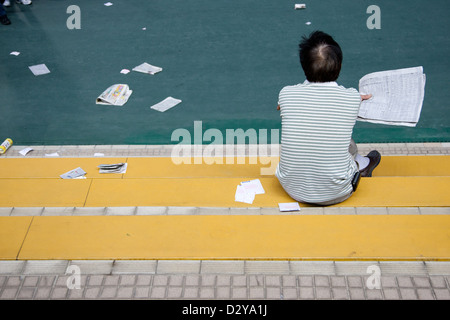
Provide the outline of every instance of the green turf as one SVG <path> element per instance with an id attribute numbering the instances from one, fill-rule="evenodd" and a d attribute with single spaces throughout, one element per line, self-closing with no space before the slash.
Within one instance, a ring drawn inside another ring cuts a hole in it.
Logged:
<path id="1" fill-rule="evenodd" d="M 278 94 L 283 86 L 303 82 L 305 78 L 298 62 L 297 46 L 301 36 L 317 29 L 330 33 L 340 44 L 344 53 L 344 65 L 338 82 L 347 87 L 357 87 L 359 78 L 371 72 L 423 65 L 427 77 L 426 94 L 420 121 L 416 128 L 398 127 L 357 122 L 354 139 L 361 143 L 450 141 L 450 114 L 447 110 L 450 97 L 449 83 L 450 41 L 448 36 L 450 5 L 448 0 L 412 0 L 394 1 L 382 0 L 375 2 L 381 9 L 381 30 L 368 30 L 366 8 L 374 1 L 350 0 L 305 1 L 307 10 L 294 10 L 294 1 L 280 0 L 115 0 L 113 6 L 105 8 L 103 0 L 35 0 L 33 6 L 20 6 L 14 3 L 7 11 L 13 25 L 0 27 L 0 114 L 1 118 L 0 139 L 11 137 L 16 144 L 29 145 L 46 144 L 171 144 L 171 133 L 179 127 L 193 131 L 194 120 L 202 120 L 204 129 L 216 128 L 225 133 L 225 129 L 280 129 L 280 118 L 276 109 Z M 122 107 L 95 105 L 95 99 L 105 89 L 114 83 L 127 83 L 133 91 L 129 101 Z M 122 68 L 131 69 L 144 61 L 163 68 L 162 72 L 153 76 L 134 72 L 124 75 L 119 73 Z M 70 30 L 66 27 L 67 7 L 74 4 L 81 8 L 81 30 Z M 169 96 L 184 100 L 181 104 L 163 114 L 149 107 Z M 27 67 L 45 62 L 52 73 L 35 77 Z M 18 57 L 8 55 L 12 51 L 21 51 Z"/>

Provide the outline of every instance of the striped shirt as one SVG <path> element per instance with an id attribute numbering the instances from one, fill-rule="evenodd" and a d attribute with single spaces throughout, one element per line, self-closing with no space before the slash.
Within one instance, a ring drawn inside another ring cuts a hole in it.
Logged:
<path id="1" fill-rule="evenodd" d="M 294 199 L 301 202 L 314 203 L 319 203 L 332 200 L 350 194 L 352 190 L 351 180 L 358 169 L 356 164 L 348 150 L 360 103 L 360 95 L 356 89 L 339 86 L 336 82 L 318 83 L 310 83 L 306 80 L 304 84 L 284 87 L 279 94 L 279 102 L 282 121 L 281 134 L 281 148 L 280 161 L 276 171 L 276 175 L 283 188 Z"/>

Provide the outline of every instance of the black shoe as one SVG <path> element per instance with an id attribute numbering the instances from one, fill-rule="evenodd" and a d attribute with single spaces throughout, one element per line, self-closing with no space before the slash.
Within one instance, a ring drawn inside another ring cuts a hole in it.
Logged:
<path id="1" fill-rule="evenodd" d="M 4 25 L 10 25 L 11 23 L 12 22 L 8 19 L 7 15 L 3 15 L 5 16 L 0 16 L 0 23 Z"/>
<path id="2" fill-rule="evenodd" d="M 361 175 L 361 177 L 371 177 L 372 175 L 372 171 L 377 167 L 381 160 L 381 156 L 379 152 L 375 150 L 373 150 L 365 157 L 367 157 L 371 160 L 370 161 L 367 167 L 360 171 Z"/>

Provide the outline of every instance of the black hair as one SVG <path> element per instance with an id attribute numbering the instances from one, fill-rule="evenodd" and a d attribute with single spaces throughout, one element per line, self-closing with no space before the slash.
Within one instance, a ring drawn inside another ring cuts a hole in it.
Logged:
<path id="1" fill-rule="evenodd" d="M 300 61 L 306 77 L 309 82 L 325 82 L 336 81 L 339 75 L 341 69 L 343 57 L 341 48 L 335 40 L 329 35 L 321 31 L 314 31 L 307 37 L 303 36 L 299 46 Z"/>

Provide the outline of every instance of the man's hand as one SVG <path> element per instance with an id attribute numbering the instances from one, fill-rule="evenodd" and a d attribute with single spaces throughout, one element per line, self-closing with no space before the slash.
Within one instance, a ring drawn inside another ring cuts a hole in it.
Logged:
<path id="1" fill-rule="evenodd" d="M 280 105 L 278 105 L 277 108 L 277 110 L 280 110 Z"/>
<path id="2" fill-rule="evenodd" d="M 372 96 L 372 94 L 368 94 L 366 95 L 361 95 L 361 99 L 362 101 L 370 99 Z"/>

